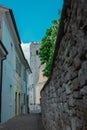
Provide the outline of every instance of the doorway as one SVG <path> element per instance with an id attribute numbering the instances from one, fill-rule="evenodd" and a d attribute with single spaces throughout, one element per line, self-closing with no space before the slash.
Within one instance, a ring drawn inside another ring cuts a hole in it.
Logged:
<path id="1" fill-rule="evenodd" d="M 21 112 L 20 101 L 20 92 L 19 94 L 19 111 L 18 109 L 20 115 Z"/>
<path id="2" fill-rule="evenodd" d="M 15 94 L 15 115 L 17 115 L 17 91 Z"/>

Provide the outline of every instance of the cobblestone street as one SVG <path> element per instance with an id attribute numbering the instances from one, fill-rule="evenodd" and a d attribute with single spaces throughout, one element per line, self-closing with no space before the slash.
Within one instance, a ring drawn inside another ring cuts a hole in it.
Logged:
<path id="1" fill-rule="evenodd" d="M 41 115 L 39 114 L 28 114 L 30 115 L 25 115 L 17 116 L 11 119 L 5 123 L 1 125 L 0 126 L 0 130 L 44 130 L 41 120 Z"/>

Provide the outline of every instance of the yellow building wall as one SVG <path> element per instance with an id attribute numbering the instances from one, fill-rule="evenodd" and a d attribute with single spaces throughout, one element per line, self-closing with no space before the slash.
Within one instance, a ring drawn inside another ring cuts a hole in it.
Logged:
<path id="1" fill-rule="evenodd" d="M 36 86 L 36 104 L 40 104 L 40 92 L 47 80 L 47 77 L 44 77 L 43 74 L 43 70 L 45 66 L 46 65 L 41 65 L 40 69 L 39 78 L 38 82 Z"/>

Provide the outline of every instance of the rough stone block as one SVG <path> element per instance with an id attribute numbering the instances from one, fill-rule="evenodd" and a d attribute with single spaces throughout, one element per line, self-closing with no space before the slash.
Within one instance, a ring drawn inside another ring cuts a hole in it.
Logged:
<path id="1" fill-rule="evenodd" d="M 75 79 L 78 75 L 78 71 L 74 71 L 71 76 L 71 80 Z"/>
<path id="2" fill-rule="evenodd" d="M 67 125 L 66 128 L 66 130 L 71 130 L 71 127 Z"/>
<path id="3" fill-rule="evenodd" d="M 74 107 L 75 105 L 75 99 L 73 99 L 73 96 L 70 96 L 68 100 L 68 106 L 70 107 Z"/>
<path id="4" fill-rule="evenodd" d="M 84 86 L 84 87 L 80 89 L 80 91 L 81 95 L 87 95 L 87 86 Z"/>
<path id="5" fill-rule="evenodd" d="M 78 78 L 80 83 L 80 87 L 81 87 L 86 84 L 87 84 L 87 61 L 86 61 L 84 62 L 83 62 L 82 66 L 78 73 Z"/>
<path id="6" fill-rule="evenodd" d="M 76 117 L 72 117 L 71 120 L 71 126 L 72 130 L 76 130 L 76 124 L 77 118 Z"/>
<path id="7" fill-rule="evenodd" d="M 75 69 L 79 69 L 81 66 L 81 61 L 79 57 L 77 56 L 76 56 L 73 61 L 75 68 Z"/>
<path id="8" fill-rule="evenodd" d="M 62 95 L 63 98 L 63 102 L 66 102 L 67 98 L 66 100 L 66 95 L 65 91 Z"/>
<path id="9" fill-rule="evenodd" d="M 79 91 L 74 91 L 73 94 L 73 98 L 80 99 L 82 99 L 82 96 Z"/>
<path id="10" fill-rule="evenodd" d="M 63 93 L 66 89 L 66 85 L 65 82 L 62 86 L 62 91 Z"/>
<path id="11" fill-rule="evenodd" d="M 66 84 L 66 94 L 68 95 L 72 93 L 72 92 L 70 88 L 71 84 L 67 83 L 69 84 Z"/>
<path id="12" fill-rule="evenodd" d="M 74 91 L 79 89 L 79 82 L 78 78 L 75 78 L 72 82 L 71 89 Z"/>

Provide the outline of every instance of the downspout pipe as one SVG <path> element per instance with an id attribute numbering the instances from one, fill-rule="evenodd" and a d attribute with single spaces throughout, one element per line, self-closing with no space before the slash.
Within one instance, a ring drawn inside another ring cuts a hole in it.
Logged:
<path id="1" fill-rule="evenodd" d="M 1 76 L 0 81 L 0 123 L 1 121 L 1 110 L 2 98 L 2 82 L 3 70 L 3 62 L 6 58 L 6 56 L 4 56 L 1 60 L 1 64 L 0 62 L 1 66 L 1 72 L 0 76 L 1 74 L 0 78 Z"/>

